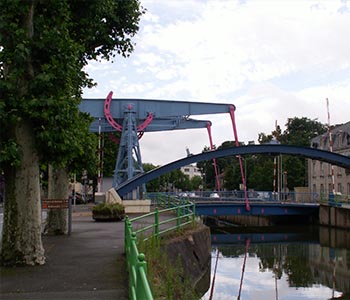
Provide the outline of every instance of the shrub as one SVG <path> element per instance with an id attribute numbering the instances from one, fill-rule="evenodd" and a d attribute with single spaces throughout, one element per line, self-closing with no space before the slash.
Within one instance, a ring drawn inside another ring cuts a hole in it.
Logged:
<path id="1" fill-rule="evenodd" d="M 98 203 L 100 204 L 94 206 L 92 210 L 93 215 L 93 219 L 97 221 L 102 220 L 111 220 L 115 221 L 122 220 L 125 216 L 125 210 L 123 205 L 119 203 L 110 204 L 102 203 Z"/>

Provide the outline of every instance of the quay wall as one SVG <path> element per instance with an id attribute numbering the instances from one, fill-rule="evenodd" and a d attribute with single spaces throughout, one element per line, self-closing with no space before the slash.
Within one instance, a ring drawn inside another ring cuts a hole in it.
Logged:
<path id="1" fill-rule="evenodd" d="M 320 226 L 321 225 L 346 229 L 350 229 L 350 207 L 346 207 L 342 206 L 338 207 L 336 206 L 332 206 L 325 204 L 320 204 L 319 217 Z"/>
<path id="2" fill-rule="evenodd" d="M 204 294 L 208 289 L 210 285 L 211 255 L 211 236 L 209 227 L 203 225 L 194 230 L 188 230 L 183 235 L 168 239 L 166 237 L 164 244 L 162 243 L 161 247 L 173 265 L 176 266 L 181 259 L 184 277 L 188 279 L 198 294 Z"/>

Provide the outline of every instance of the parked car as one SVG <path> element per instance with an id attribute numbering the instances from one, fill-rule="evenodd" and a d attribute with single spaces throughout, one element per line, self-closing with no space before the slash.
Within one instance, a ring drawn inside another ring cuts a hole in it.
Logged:
<path id="1" fill-rule="evenodd" d="M 198 196 L 193 192 L 190 192 L 186 195 L 188 195 L 188 197 L 193 198 Z"/>
<path id="2" fill-rule="evenodd" d="M 220 198 L 219 194 L 217 193 L 212 193 L 208 196 L 211 198 Z"/>

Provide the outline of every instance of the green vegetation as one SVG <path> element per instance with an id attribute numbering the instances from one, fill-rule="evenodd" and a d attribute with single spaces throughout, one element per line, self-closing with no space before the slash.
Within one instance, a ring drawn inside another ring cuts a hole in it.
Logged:
<path id="1" fill-rule="evenodd" d="M 170 259 L 162 247 L 162 244 L 169 240 L 178 236 L 183 236 L 186 231 L 192 230 L 199 225 L 194 221 L 193 223 L 184 228 L 183 228 L 176 232 L 163 236 L 162 239 L 157 239 L 153 236 L 145 241 L 140 237 L 138 245 L 139 252 L 145 254 L 147 262 L 147 276 L 149 280 L 154 299 L 181 300 L 181 299 L 192 300 L 197 300 L 201 297 L 196 294 L 193 287 L 190 282 L 186 273 L 184 272 L 180 257 Z"/>
<path id="2" fill-rule="evenodd" d="M 64 0 L 60 1 L 52 0 L 41 1 L 1 0 L 0 6 L 0 168 L 4 175 L 6 188 L 2 245 L 0 260 L 7 264 L 45 264 L 45 259 L 41 236 L 40 193 L 40 164 L 50 164 L 56 169 L 66 172 L 84 169 L 93 173 L 96 167 L 96 137 L 88 132 L 90 119 L 78 110 L 83 88 L 94 86 L 92 80 L 84 70 L 89 60 L 112 59 L 117 55 L 128 56 L 133 52 L 134 46 L 132 39 L 138 30 L 140 18 L 144 11 L 138 0 L 121 1 L 115 0 L 86 0 L 82 1 Z M 62 190 L 51 193 L 51 197 L 58 197 L 66 186 L 62 185 Z"/>
<path id="3" fill-rule="evenodd" d="M 194 176 L 191 180 L 188 175 L 183 174 L 181 170 L 178 169 L 170 172 L 159 177 L 147 183 L 146 186 L 148 192 L 170 192 L 179 190 L 183 191 L 187 191 L 198 190 L 200 185 L 204 182 L 200 176 Z M 158 167 L 148 163 L 142 165 L 145 172 L 152 170 Z"/>
<path id="4" fill-rule="evenodd" d="M 286 128 L 283 132 L 279 126 L 270 134 L 260 133 L 258 138 L 259 144 L 264 144 L 276 140 L 282 144 L 309 147 L 311 139 L 326 132 L 326 126 L 316 120 L 311 120 L 304 117 L 301 118 L 295 117 L 287 119 Z M 242 157 L 243 168 L 245 172 L 246 180 L 248 189 L 261 190 L 273 190 L 274 157 L 265 155 L 246 155 Z M 307 186 L 308 175 L 307 170 L 307 160 L 303 158 L 288 155 L 284 155 L 279 158 L 282 160 L 283 172 L 289 177 L 286 181 L 288 190 L 293 190 L 294 187 Z M 218 171 L 224 176 L 224 188 L 228 190 L 238 190 L 242 181 L 238 157 L 225 157 L 217 159 Z M 215 175 L 213 161 L 205 161 L 197 164 L 203 175 L 204 181 L 204 189 L 211 190 L 215 189 Z M 220 149 L 235 146 L 234 141 L 226 141 L 217 148 Z M 209 151 L 209 147 L 205 147 L 202 152 Z"/>
<path id="5" fill-rule="evenodd" d="M 98 221 L 101 220 L 120 220 L 124 219 L 125 215 L 125 210 L 123 205 L 119 203 L 109 204 L 103 203 L 99 203 L 92 208 L 93 218 L 94 219 Z"/>

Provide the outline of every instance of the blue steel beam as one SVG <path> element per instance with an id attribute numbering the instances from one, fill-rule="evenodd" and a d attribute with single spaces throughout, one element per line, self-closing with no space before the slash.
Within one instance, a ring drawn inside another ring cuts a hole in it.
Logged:
<path id="1" fill-rule="evenodd" d="M 250 203 L 251 210 L 247 211 L 245 208 L 245 203 L 232 203 L 216 201 L 217 202 L 196 203 L 196 214 L 206 216 L 231 216 L 244 215 L 267 216 L 282 216 L 305 215 L 313 215 L 317 216 L 319 209 L 319 204 L 309 204 L 305 205 L 301 204 L 293 204 L 255 203 Z"/>
<path id="2" fill-rule="evenodd" d="M 233 147 L 205 152 L 200 154 L 190 156 L 173 162 L 145 173 L 123 183 L 115 189 L 121 197 L 130 192 L 137 187 L 147 182 L 173 170 L 178 169 L 183 166 L 193 163 L 223 157 L 240 155 L 263 154 L 275 155 L 286 154 L 304 157 L 325 162 L 345 168 L 350 170 L 350 157 L 345 156 L 327 151 L 310 148 L 282 145 L 248 145 L 250 146 Z"/>
<path id="3" fill-rule="evenodd" d="M 136 112 L 136 119 L 141 120 L 145 120 L 150 112 L 152 112 L 155 118 L 165 118 L 179 116 L 202 115 L 209 114 L 226 113 L 230 113 L 230 107 L 235 106 L 231 104 L 198 102 L 178 101 L 164 100 L 142 99 L 123 99 L 113 98 L 110 107 L 110 113 L 114 119 L 123 119 L 126 105 L 132 104 L 134 109 Z M 104 118 L 104 103 L 105 99 L 84 99 L 79 106 L 80 111 L 88 113 L 95 118 Z"/>
<path id="4" fill-rule="evenodd" d="M 202 102 L 174 101 L 146 99 L 112 99 L 112 92 L 110 92 L 106 99 L 84 99 L 79 107 L 80 111 L 91 115 L 95 119 L 90 127 L 90 131 L 95 132 L 109 132 L 114 131 L 112 126 L 122 132 L 113 183 L 118 185 L 141 171 L 143 174 L 141 155 L 138 142 L 138 131 L 146 132 L 172 130 L 201 128 L 205 128 L 211 122 L 207 121 L 188 119 L 192 115 L 199 115 L 223 113 L 229 113 L 235 110 L 235 106 L 231 104 L 208 103 Z M 132 123 L 129 129 L 125 129 L 124 123 L 125 119 L 130 119 Z M 111 126 L 106 122 L 106 118 L 113 125 Z M 126 169 L 128 169 L 128 177 L 125 177 Z M 134 168 L 135 162 L 139 168 Z"/>
<path id="5" fill-rule="evenodd" d="M 212 122 L 208 120 L 200 120 L 181 118 L 170 118 L 168 119 L 153 119 L 152 122 L 142 131 L 147 132 L 165 131 L 174 130 L 193 129 L 202 128 L 206 128 L 207 124 Z M 90 126 L 90 132 L 99 132 L 99 125 L 101 125 L 101 132 L 115 132 L 115 129 L 109 124 L 105 118 L 102 118 L 99 124 L 99 119 L 95 119 Z M 117 120 L 118 124 L 123 124 L 123 120 Z M 137 126 L 138 125 L 143 122 L 138 122 Z"/>

